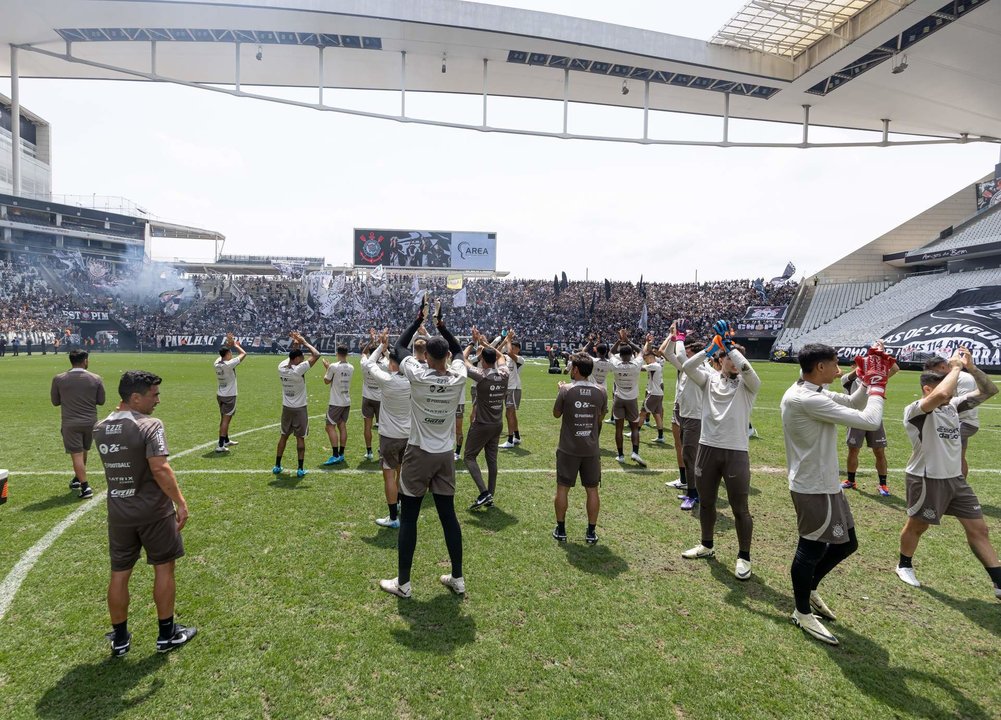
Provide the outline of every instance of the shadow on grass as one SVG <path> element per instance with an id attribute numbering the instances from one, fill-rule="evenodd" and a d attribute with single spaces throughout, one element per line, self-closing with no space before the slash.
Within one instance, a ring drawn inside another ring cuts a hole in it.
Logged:
<path id="1" fill-rule="evenodd" d="M 887 650 L 869 638 L 858 634 L 842 625 L 833 630 L 841 644 L 836 647 L 819 644 L 828 654 L 831 660 L 840 668 L 846 679 L 853 683 L 858 690 L 878 702 L 896 710 L 895 716 L 926 718 L 958 717 L 980 720 L 995 716 L 965 695 L 941 674 L 903 666 L 894 666 Z M 941 707 L 929 697 L 936 689 L 949 695 L 956 707 Z M 922 662 L 920 658 L 914 657 L 914 663 Z"/>
<path id="2" fill-rule="evenodd" d="M 276 477 L 267 484 L 277 489 L 290 490 L 299 490 L 308 489 L 310 485 L 304 485 L 305 478 L 299 478 L 294 475 L 282 475 Z"/>
<path id="3" fill-rule="evenodd" d="M 72 668 L 52 687 L 45 692 L 36 705 L 36 717 L 63 720 L 79 712 L 93 718 L 113 718 L 122 713 L 139 707 L 158 693 L 165 683 L 161 678 L 155 678 L 139 693 L 133 692 L 150 675 L 166 664 L 167 658 L 162 654 L 151 654 L 134 663 L 128 656 L 115 659 L 109 658 L 102 662 L 78 665 Z"/>
<path id="4" fill-rule="evenodd" d="M 468 517 L 473 524 L 480 528 L 495 531 L 499 531 L 518 523 L 519 519 L 515 516 L 505 511 L 495 505 L 492 507 L 487 507 L 475 510 L 471 509 L 468 512 Z"/>
<path id="5" fill-rule="evenodd" d="M 230 457 L 231 453 L 229 452 L 217 452 L 213 449 L 201 455 L 201 458 L 206 459 L 221 459 Z"/>
<path id="6" fill-rule="evenodd" d="M 395 641 L 414 651 L 446 655 L 454 653 L 459 647 L 473 643 L 476 636 L 476 624 L 474 619 L 462 612 L 463 604 L 462 598 L 446 590 L 448 594 L 440 593 L 428 601 L 420 601 L 413 599 L 398 599 L 397 605 L 400 616 L 410 625 L 406 630 L 393 630 L 392 634 Z"/>
<path id="7" fill-rule="evenodd" d="M 615 578 L 629 569 L 629 564 L 604 544 L 592 545 L 586 545 L 573 542 L 563 542 L 559 544 L 566 554 L 568 562 L 579 570 L 590 573 L 610 578 Z"/>
<path id="8" fill-rule="evenodd" d="M 532 455 L 532 451 L 525 449 L 521 445 L 517 445 L 513 448 L 502 448 L 498 450 L 498 454 L 499 458 L 503 458 L 505 455 L 514 455 L 520 457 L 524 457 Z"/>
<path id="9" fill-rule="evenodd" d="M 382 549 L 396 549 L 398 545 L 399 530 L 391 528 L 382 528 L 374 535 L 366 537 L 361 537 L 362 541 L 374 547 Z"/>
<path id="10" fill-rule="evenodd" d="M 959 599 L 945 594 L 923 585 L 922 590 L 936 600 L 963 614 L 972 622 L 977 624 L 989 632 L 1001 636 L 1001 616 L 998 612 L 998 601 L 986 601 L 975 599 Z"/>
<path id="11" fill-rule="evenodd" d="M 78 497 L 77 491 L 69 491 L 71 493 L 56 495 L 49 498 L 23 507 L 22 510 L 30 512 L 42 511 L 73 504 L 78 504 L 83 501 Z"/>
<path id="12" fill-rule="evenodd" d="M 1001 508 L 993 506 L 986 505 L 982 505 L 981 507 L 983 515 L 998 519 L 1001 519 Z"/>
<path id="13" fill-rule="evenodd" d="M 790 583 L 789 594 L 780 593 L 754 575 L 747 581 L 738 580 L 730 569 L 714 558 L 709 558 L 708 563 L 711 574 L 718 583 L 727 588 L 727 593 L 724 597 L 724 601 L 734 607 L 746 610 L 767 619 L 782 623 L 788 623 L 794 606 Z M 756 604 L 768 605 L 770 609 L 760 609 Z"/>

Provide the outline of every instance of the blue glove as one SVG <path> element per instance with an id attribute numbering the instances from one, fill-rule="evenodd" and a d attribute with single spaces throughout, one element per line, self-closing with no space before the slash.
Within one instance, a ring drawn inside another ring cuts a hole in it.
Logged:
<path id="1" fill-rule="evenodd" d="M 724 339 L 728 337 L 730 332 L 730 328 L 729 324 L 726 320 L 718 319 L 713 326 L 713 332 L 717 335 Z"/>
<path id="2" fill-rule="evenodd" d="M 718 334 L 705 346 L 704 351 L 709 358 L 713 357 L 718 353 L 726 353 L 723 340 Z"/>

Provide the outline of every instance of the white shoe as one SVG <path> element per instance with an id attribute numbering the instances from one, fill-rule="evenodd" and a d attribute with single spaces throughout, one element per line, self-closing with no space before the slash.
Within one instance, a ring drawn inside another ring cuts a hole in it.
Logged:
<path id="1" fill-rule="evenodd" d="M 226 444 L 227 447 L 234 446 L 239 444 L 239 441 L 231 440 L 227 440 L 225 444 Z"/>
<path id="2" fill-rule="evenodd" d="M 215 448 L 215 452 L 218 453 L 227 453 L 229 452 L 229 448 L 224 445 L 222 446 L 218 446 Z"/>
<path id="3" fill-rule="evenodd" d="M 366 461 L 372 461 L 374 458 L 373 453 L 369 451 L 367 451 L 364 456 Z"/>
<path id="4" fill-rule="evenodd" d="M 653 442 L 663 444 L 667 442 L 665 437 L 658 437 L 653 440 Z"/>
<path id="5" fill-rule="evenodd" d="M 645 462 L 637 452 L 632 452 L 630 458 L 635 462 L 642 467 L 647 467 L 647 464 Z"/>
<path id="6" fill-rule="evenodd" d="M 808 614 L 801 614 L 798 610 L 794 610 L 791 619 L 794 624 L 809 635 L 824 643 L 836 646 L 839 642 L 836 637 L 827 630 L 824 626 L 812 613 Z"/>
<path id="7" fill-rule="evenodd" d="M 819 595 L 817 591 L 813 590 L 810 594 L 810 604 L 816 614 L 826 619 L 834 621 L 836 620 L 836 616 L 830 609 Z"/>
<path id="8" fill-rule="evenodd" d="M 454 453 L 454 461 L 457 462 L 461 460 L 459 453 Z"/>
<path id="9" fill-rule="evenodd" d="M 993 586 L 994 593 L 995 595 L 998 600 L 1001 600 L 1001 587 L 997 586 Z"/>
<path id="10" fill-rule="evenodd" d="M 748 438 L 758 438 L 759 436 L 757 431 L 753 427 L 749 427 L 748 432 Z"/>
<path id="11" fill-rule="evenodd" d="M 520 445 L 522 441 L 522 439 L 521 438 L 516 436 L 513 441 L 515 445 Z"/>
<path id="12" fill-rule="evenodd" d="M 745 581 L 751 578 L 751 562 L 742 558 L 738 558 L 736 562 L 735 571 L 735 576 L 738 580 Z"/>
<path id="13" fill-rule="evenodd" d="M 683 489 L 687 489 L 688 487 L 687 481 L 682 480 L 680 477 L 673 481 L 666 482 L 665 485 L 670 488 Z"/>
<path id="14" fill-rule="evenodd" d="M 700 543 L 700 544 L 682 553 L 682 557 L 685 559 L 696 559 L 714 557 L 714 549 L 706 547 Z"/>
<path id="15" fill-rule="evenodd" d="M 625 459 L 624 455 L 617 455 L 616 458 L 617 462 L 625 464 Z"/>
<path id="16" fill-rule="evenodd" d="M 390 594 L 403 598 L 410 598 L 412 594 L 411 586 L 409 582 L 404 586 L 400 586 L 398 582 L 398 578 L 380 580 L 379 586 L 382 590 Z"/>
<path id="17" fill-rule="evenodd" d="M 613 418 L 609 418 L 605 420 L 605 424 L 609 424 L 613 425 L 615 424 L 615 420 Z"/>
<path id="18" fill-rule="evenodd" d="M 380 526 L 389 528 L 399 529 L 400 525 L 399 519 L 394 520 L 387 516 L 383 518 L 376 518 L 375 523 Z"/>
<path id="19" fill-rule="evenodd" d="M 903 582 L 914 587 L 921 587 L 921 584 L 916 577 L 915 572 L 913 568 L 906 568 L 897 566 L 896 570 L 896 574 Z"/>
<path id="20" fill-rule="evenodd" d="M 461 595 L 465 594 L 465 587 L 464 578 L 454 578 L 450 575 L 442 575 L 440 578 L 440 582 L 455 593 Z"/>
<path id="21" fill-rule="evenodd" d="M 502 449 L 507 449 L 514 448 L 516 444 L 510 441 L 507 441 L 502 444 L 501 443 L 498 447 Z"/>

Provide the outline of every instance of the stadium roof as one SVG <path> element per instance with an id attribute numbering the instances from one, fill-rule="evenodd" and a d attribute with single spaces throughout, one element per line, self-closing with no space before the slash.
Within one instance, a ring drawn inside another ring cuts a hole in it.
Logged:
<path id="1" fill-rule="evenodd" d="M 662 111 L 877 131 L 872 142 L 893 141 L 901 132 L 958 142 L 1001 137 L 1001 95 L 994 70 L 1001 27 L 1001 0 L 879 0 L 777 1 L 754 0 L 710 42 L 558 15 L 450 0 L 266 0 L 5 0 L 0 44 L 16 45 L 20 77 L 139 79 L 171 82 L 353 114 L 482 130 L 577 138 L 566 121 L 575 102 L 633 108 L 643 114 L 642 133 L 605 138 L 644 142 L 683 142 L 649 133 L 649 112 Z M 564 104 L 563 123 L 550 129 L 494 127 L 490 123 L 490 98 L 498 96 L 545 99 Z M 406 115 L 406 96 L 412 92 L 463 93 L 483 98 L 482 122 L 426 120 Z M 356 107 L 333 107 L 322 100 L 325 87 L 398 92 L 400 113 L 376 113 Z M 264 96 L 269 85 L 315 89 L 317 99 L 292 101 Z M 695 144 L 731 145 L 727 121 L 718 124 L 719 139 Z M 10 54 L 0 52 L 0 75 L 10 75 Z M 806 126 L 800 144 L 811 144 Z"/>

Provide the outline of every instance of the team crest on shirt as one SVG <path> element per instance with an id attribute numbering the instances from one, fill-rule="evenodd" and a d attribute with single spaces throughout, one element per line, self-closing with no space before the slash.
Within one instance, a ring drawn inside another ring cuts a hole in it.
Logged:
<path id="1" fill-rule="evenodd" d="M 374 231 L 370 231 L 367 235 L 363 234 L 359 236 L 360 247 L 359 254 L 362 261 L 373 265 L 378 263 L 382 260 L 384 255 L 383 242 L 385 238 L 381 235 L 377 236 Z"/>
<path id="2" fill-rule="evenodd" d="M 926 520 L 932 521 L 936 519 L 936 513 L 934 509 L 929 507 L 922 510 L 922 515 Z"/>
<path id="3" fill-rule="evenodd" d="M 833 526 L 832 531 L 832 536 L 835 538 L 842 538 L 845 534 L 845 530 L 842 524 L 838 523 Z"/>

